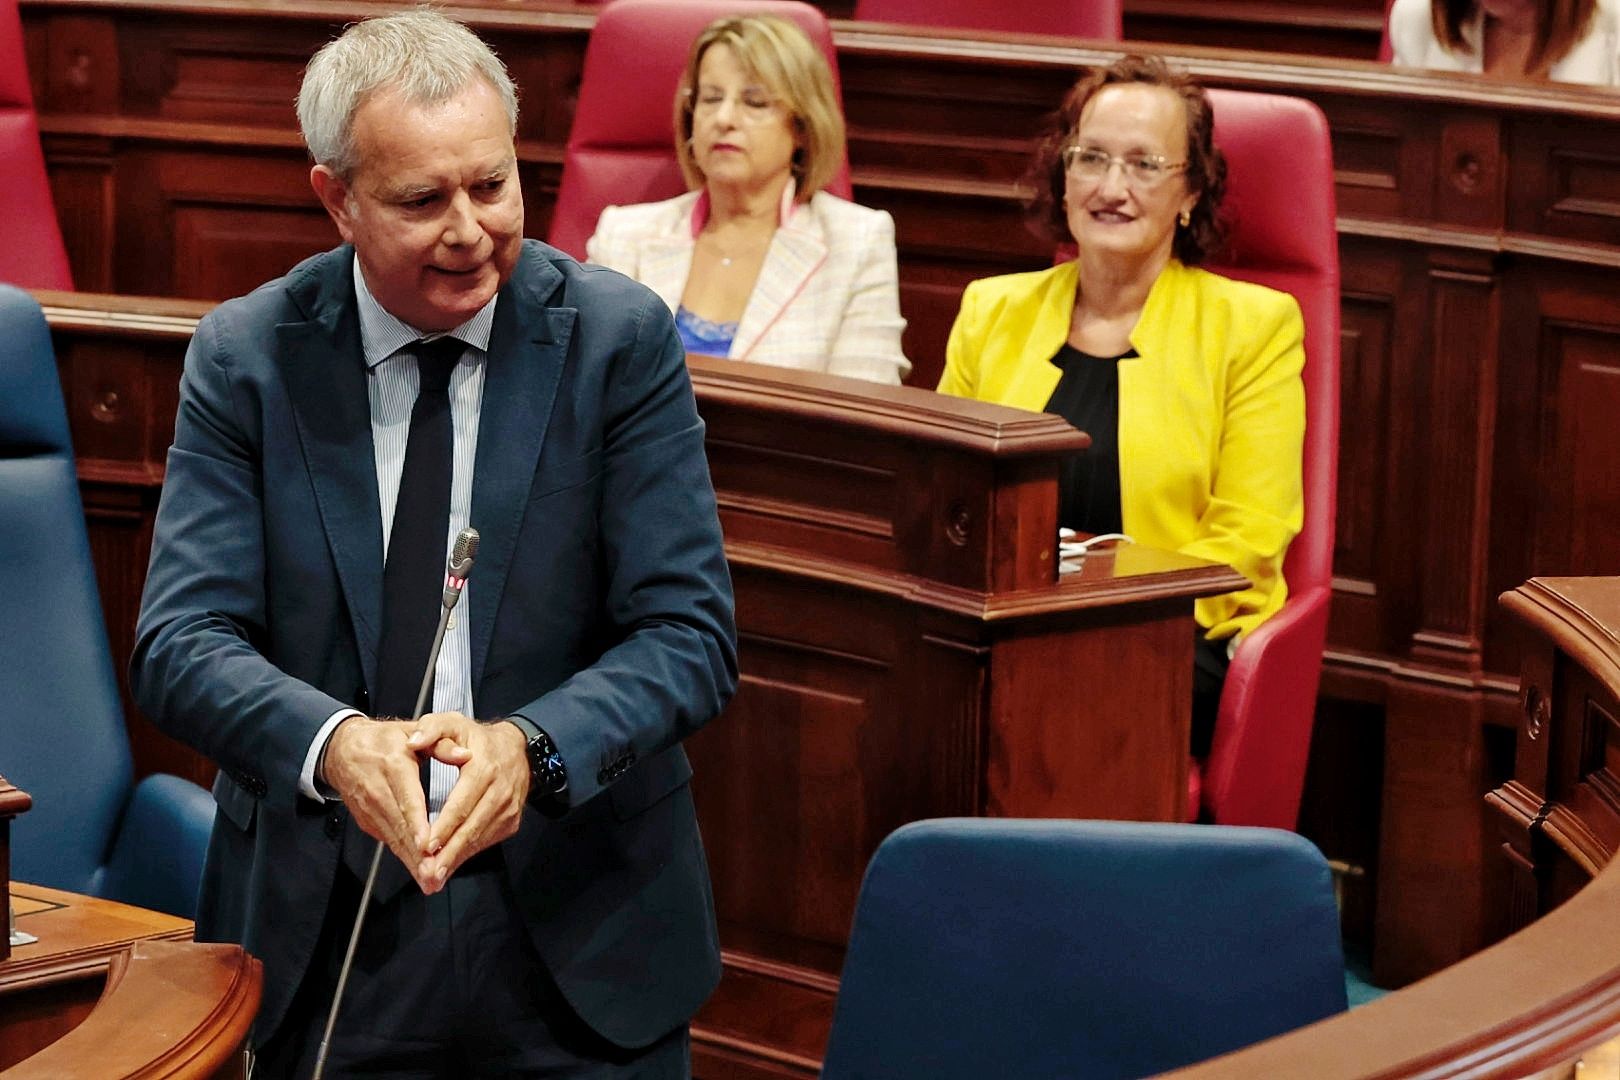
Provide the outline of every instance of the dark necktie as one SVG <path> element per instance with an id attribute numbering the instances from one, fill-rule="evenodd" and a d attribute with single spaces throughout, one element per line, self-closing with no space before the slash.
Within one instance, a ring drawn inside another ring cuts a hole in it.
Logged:
<path id="1" fill-rule="evenodd" d="M 452 337 L 415 345 L 421 384 L 412 413 L 383 579 L 383 629 L 379 650 L 374 707 L 378 716 L 412 718 L 427 659 L 440 615 L 446 564 L 453 454 L 453 433 L 448 388 L 451 374 L 466 346 Z"/>
<path id="2" fill-rule="evenodd" d="M 453 456 L 453 430 L 448 390 L 451 374 L 466 348 L 462 341 L 446 337 L 412 346 L 418 360 L 420 387 L 413 407 L 384 571 L 383 590 L 383 630 L 379 647 L 376 688 L 372 698 L 375 716 L 412 718 L 441 610 L 447 551 Z M 373 843 L 350 821 L 343 849 L 346 865 L 362 882 L 369 869 Z M 384 854 L 373 897 L 379 902 L 389 900 L 408 880 L 404 867 L 389 853 Z M 425 790 L 427 762 L 422 767 Z"/>

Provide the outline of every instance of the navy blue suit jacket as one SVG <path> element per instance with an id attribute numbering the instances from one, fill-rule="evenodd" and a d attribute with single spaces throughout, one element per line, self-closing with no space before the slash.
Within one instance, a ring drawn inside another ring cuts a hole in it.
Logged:
<path id="1" fill-rule="evenodd" d="M 718 981 L 719 960 L 712 901 L 680 741 L 722 710 L 737 682 L 731 589 L 698 417 L 680 343 L 665 305 L 643 286 L 530 240 L 495 309 L 476 456 L 470 521 L 483 536 L 469 593 L 474 704 L 480 719 L 523 713 L 553 736 L 569 769 L 569 812 L 554 820 L 528 809 L 520 832 L 504 844 L 504 862 L 536 947 L 572 1006 L 602 1035 L 621 1046 L 645 1046 L 691 1016 Z M 258 1041 L 273 1033 L 310 961 L 340 857 L 343 811 L 299 795 L 298 771 L 317 728 L 340 707 L 367 709 L 380 636 L 383 552 L 369 410 L 353 284 L 351 247 L 307 259 L 283 278 L 215 309 L 200 324 L 188 351 L 131 670 L 136 699 L 148 717 L 219 764 L 217 817 L 199 909 L 198 939 L 239 941 L 266 963 Z"/>

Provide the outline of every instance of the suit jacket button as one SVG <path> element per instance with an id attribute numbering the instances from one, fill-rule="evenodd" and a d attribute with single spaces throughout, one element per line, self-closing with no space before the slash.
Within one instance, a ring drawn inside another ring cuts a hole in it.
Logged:
<path id="1" fill-rule="evenodd" d="M 336 839 L 341 836 L 343 829 L 341 815 L 339 809 L 333 808 L 328 811 L 324 824 L 324 832 L 329 839 Z"/>

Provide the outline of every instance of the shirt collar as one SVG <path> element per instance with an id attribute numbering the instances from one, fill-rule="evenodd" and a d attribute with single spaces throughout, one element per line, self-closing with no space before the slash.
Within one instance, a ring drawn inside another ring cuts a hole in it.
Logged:
<path id="1" fill-rule="evenodd" d="M 403 348 L 429 335 L 409 325 L 386 310 L 370 291 L 366 283 L 357 253 L 353 261 L 355 291 L 358 308 L 363 355 L 366 368 L 370 371 Z M 451 336 L 483 352 L 487 352 L 498 294 L 468 320 L 440 336 Z"/>

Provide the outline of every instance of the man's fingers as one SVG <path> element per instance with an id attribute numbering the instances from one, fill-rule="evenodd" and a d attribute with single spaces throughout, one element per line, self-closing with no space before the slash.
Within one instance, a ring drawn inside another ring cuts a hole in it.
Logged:
<path id="1" fill-rule="evenodd" d="M 426 748 L 428 753 L 434 758 L 442 762 L 459 767 L 467 763 L 472 758 L 472 750 L 449 738 L 441 738 Z"/>
<path id="2" fill-rule="evenodd" d="M 487 831 L 493 812 L 490 799 L 486 797 L 478 801 L 457 828 L 448 834 L 448 838 L 436 854 L 423 860 L 422 867 L 423 876 L 441 886 L 468 859 L 488 846 L 491 839 Z"/>
<path id="3" fill-rule="evenodd" d="M 442 884 L 467 860 L 486 848 L 515 834 L 521 823 L 523 792 L 510 782 L 509 776 L 480 762 L 464 770 L 444 808 L 431 825 L 427 856 L 422 861 L 420 876 Z"/>
<path id="4" fill-rule="evenodd" d="M 458 712 L 438 712 L 425 714 L 413 724 L 407 746 L 414 752 L 422 752 L 443 739 L 465 746 L 469 743 L 476 721 Z"/>
<path id="5" fill-rule="evenodd" d="M 413 756 L 410 767 L 390 767 L 385 773 L 393 804 L 393 827 L 405 850 L 401 852 L 401 857 L 408 867 L 412 865 L 410 856 L 420 853 L 427 840 L 427 804 L 420 777 L 420 768 Z"/>

